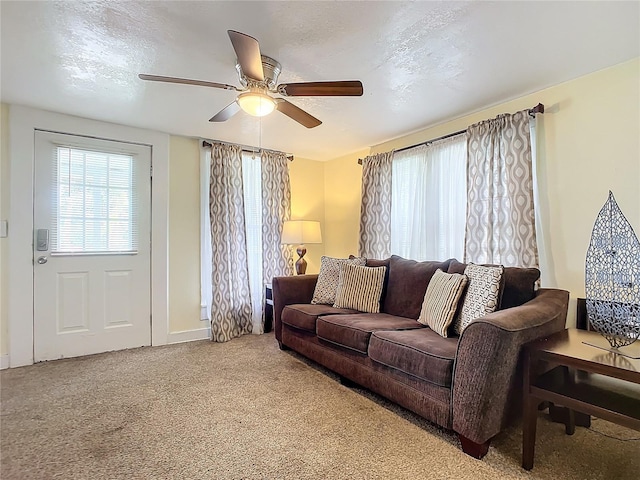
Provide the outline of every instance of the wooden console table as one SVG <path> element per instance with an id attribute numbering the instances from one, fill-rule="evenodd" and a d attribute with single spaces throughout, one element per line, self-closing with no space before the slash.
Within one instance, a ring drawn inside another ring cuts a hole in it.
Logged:
<path id="1" fill-rule="evenodd" d="M 529 471 L 533 466 L 538 406 L 543 400 L 567 407 L 569 411 L 566 427 L 566 434 L 573 434 L 575 427 L 574 410 L 625 426 L 640 431 L 640 359 L 627 357 L 598 348 L 592 345 L 610 348 L 607 340 L 597 332 L 569 329 L 525 345 L 524 381 L 523 442 L 522 467 Z M 628 346 L 620 350 L 632 357 L 640 357 L 640 341 Z"/>

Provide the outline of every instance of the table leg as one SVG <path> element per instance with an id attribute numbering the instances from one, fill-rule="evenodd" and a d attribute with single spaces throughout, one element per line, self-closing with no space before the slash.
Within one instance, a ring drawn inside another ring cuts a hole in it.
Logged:
<path id="1" fill-rule="evenodd" d="M 575 414 L 573 409 L 569 408 L 567 410 L 567 417 L 565 425 L 565 433 L 568 435 L 573 435 L 575 432 Z M 575 372 L 567 367 L 564 367 L 565 383 L 569 385 L 575 385 L 575 377 L 574 379 Z"/>
<path id="2" fill-rule="evenodd" d="M 565 433 L 568 435 L 573 435 L 575 432 L 575 413 L 573 409 L 568 409 L 568 417 L 567 421 L 565 425 Z"/>
<path id="3" fill-rule="evenodd" d="M 531 470 L 533 467 L 537 419 L 537 401 L 530 393 L 531 378 L 532 374 L 531 369 L 531 360 L 528 351 L 525 355 L 524 367 L 523 402 L 523 434 L 522 467 L 527 470 Z"/>

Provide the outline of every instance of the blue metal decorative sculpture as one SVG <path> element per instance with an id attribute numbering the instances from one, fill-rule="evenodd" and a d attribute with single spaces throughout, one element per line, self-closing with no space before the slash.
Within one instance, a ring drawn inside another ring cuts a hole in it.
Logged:
<path id="1" fill-rule="evenodd" d="M 607 339 L 614 351 L 637 340 L 640 335 L 640 243 L 630 224 L 622 213 L 610 190 L 607 201 L 600 211 L 595 222 L 586 258 L 586 304 L 589 323 Z"/>

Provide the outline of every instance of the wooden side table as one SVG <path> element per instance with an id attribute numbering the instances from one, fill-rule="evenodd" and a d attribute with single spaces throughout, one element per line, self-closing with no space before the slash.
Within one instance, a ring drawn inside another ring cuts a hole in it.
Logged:
<path id="1" fill-rule="evenodd" d="M 569 329 L 525 345 L 524 381 L 523 442 L 522 467 L 529 471 L 533 466 L 538 405 L 544 400 L 567 407 L 569 411 L 566 426 L 566 434 L 573 434 L 575 427 L 574 410 L 625 426 L 640 431 L 640 358 L 631 358 L 598 348 L 592 345 L 610 348 L 607 340 L 597 332 Z M 640 357 L 640 341 L 621 349 L 629 356 Z"/>
<path id="2" fill-rule="evenodd" d="M 265 284 L 265 295 L 264 318 L 264 333 L 267 333 L 271 331 L 273 327 L 273 301 L 272 284 Z"/>

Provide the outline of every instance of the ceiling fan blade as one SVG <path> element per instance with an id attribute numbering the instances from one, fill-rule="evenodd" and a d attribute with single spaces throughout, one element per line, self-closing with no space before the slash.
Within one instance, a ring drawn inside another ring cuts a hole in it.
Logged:
<path id="1" fill-rule="evenodd" d="M 219 88 L 229 90 L 239 91 L 239 89 L 232 85 L 213 82 L 204 81 L 180 78 L 176 77 L 161 76 L 155 75 L 143 74 L 139 74 L 138 77 L 143 80 L 161 82 L 182 84 L 202 86 L 208 87 Z"/>
<path id="2" fill-rule="evenodd" d="M 359 81 L 330 81 L 328 82 L 310 82 L 283 84 L 278 85 L 277 90 L 281 95 L 288 96 L 363 96 L 363 84 Z"/>
<path id="3" fill-rule="evenodd" d="M 236 54 L 237 60 L 241 67 L 243 72 L 246 76 L 259 81 L 264 81 L 264 75 L 260 50 L 258 41 L 254 38 L 248 35 L 232 30 L 227 31 Z"/>
<path id="4" fill-rule="evenodd" d="M 240 107 L 236 101 L 235 101 L 230 104 L 224 108 L 209 120 L 211 122 L 223 122 L 228 120 L 234 115 L 240 111 Z"/>
<path id="5" fill-rule="evenodd" d="M 274 99 L 276 102 L 276 109 L 304 126 L 307 128 L 313 128 L 320 125 L 322 122 L 308 113 L 284 99 L 277 98 L 279 99 Z"/>

